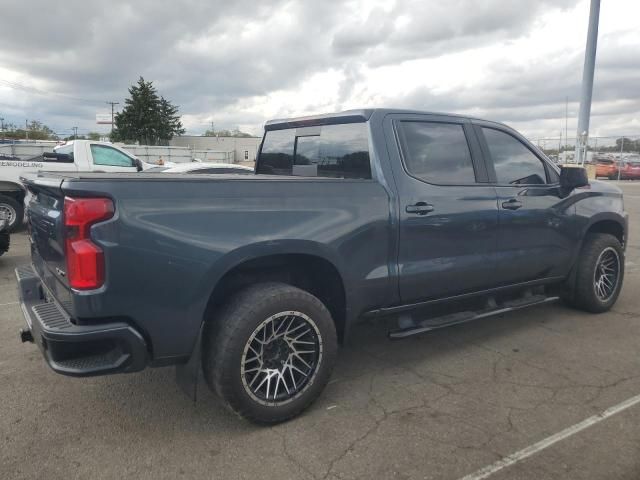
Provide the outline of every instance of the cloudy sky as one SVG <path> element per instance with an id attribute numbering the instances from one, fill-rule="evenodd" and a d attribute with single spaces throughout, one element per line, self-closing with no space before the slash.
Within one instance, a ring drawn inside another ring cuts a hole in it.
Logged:
<path id="1" fill-rule="evenodd" d="M 154 82 L 159 92 L 179 106 L 188 134 L 202 134 L 214 121 L 216 128 L 236 128 L 260 135 L 263 122 L 270 118 L 379 106 L 466 113 L 508 123 L 532 138 L 557 137 L 564 128 L 565 98 L 569 96 L 569 134 L 575 133 L 589 5 L 588 0 L 326 0 L 318 1 L 178 0 L 94 1 L 0 0 L 0 118 L 23 126 L 25 118 L 41 120 L 62 135 L 77 125 L 80 132 L 109 130 L 95 124 L 95 114 L 108 112 L 107 100 L 123 102 L 128 88 L 141 75 Z M 590 135 L 640 134 L 640 3 L 636 0 L 603 0 L 602 5 Z"/>

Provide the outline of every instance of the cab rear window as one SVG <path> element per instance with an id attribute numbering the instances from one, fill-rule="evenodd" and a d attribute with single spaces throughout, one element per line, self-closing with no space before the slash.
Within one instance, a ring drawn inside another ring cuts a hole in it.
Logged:
<path id="1" fill-rule="evenodd" d="M 351 123 L 267 131 L 257 165 L 257 173 L 263 174 L 354 179 L 371 179 L 368 130 L 366 123 Z"/>

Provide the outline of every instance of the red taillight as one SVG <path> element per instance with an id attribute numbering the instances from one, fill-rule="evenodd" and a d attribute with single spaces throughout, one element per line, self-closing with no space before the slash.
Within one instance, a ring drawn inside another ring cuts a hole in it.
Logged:
<path id="1" fill-rule="evenodd" d="M 90 226 L 98 222 L 111 218 L 114 213 L 113 201 L 106 198 L 75 198 L 65 197 L 64 204 L 64 221 L 66 232 L 65 249 L 67 264 L 67 275 L 70 287 L 81 290 L 98 289 L 104 282 L 104 257 L 101 248 L 90 240 Z"/>

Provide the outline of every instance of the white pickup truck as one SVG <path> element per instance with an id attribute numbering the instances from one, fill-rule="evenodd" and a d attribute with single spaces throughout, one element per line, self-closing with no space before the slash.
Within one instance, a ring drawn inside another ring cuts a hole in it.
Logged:
<path id="1" fill-rule="evenodd" d="M 67 172 L 135 172 L 155 165 L 147 165 L 128 152 L 109 143 L 85 140 L 76 140 L 54 148 L 53 152 L 26 159 L 0 157 L 0 214 L 8 219 L 10 230 L 15 230 L 23 223 L 25 198 L 27 194 L 19 179 L 20 175 L 29 172 L 36 172 L 40 170 Z"/>

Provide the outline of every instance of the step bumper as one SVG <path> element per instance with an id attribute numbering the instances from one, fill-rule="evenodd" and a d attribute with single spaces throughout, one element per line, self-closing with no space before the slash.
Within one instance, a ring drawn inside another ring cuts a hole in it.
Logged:
<path id="1" fill-rule="evenodd" d="M 129 324 L 122 322 L 102 323 L 95 325 L 76 325 L 64 310 L 48 293 L 34 268 L 30 264 L 15 269 L 21 306 L 27 327 L 20 332 L 21 341 L 32 341 L 38 345 L 47 363 L 55 372 L 65 375 L 80 377 L 132 372 L 142 370 L 147 365 L 149 356 L 146 343 L 142 335 Z"/>

